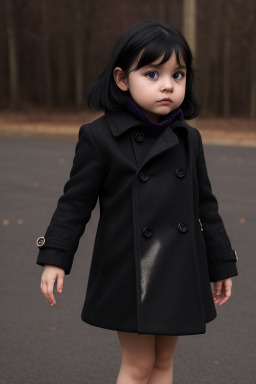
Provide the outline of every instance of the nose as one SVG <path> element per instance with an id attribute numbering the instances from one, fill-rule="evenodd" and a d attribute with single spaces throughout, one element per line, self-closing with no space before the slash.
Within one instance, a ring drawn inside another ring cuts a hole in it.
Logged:
<path id="1" fill-rule="evenodd" d="M 165 78 L 161 86 L 161 92 L 173 92 L 173 88 L 174 90 L 173 86 L 172 79 L 168 78 Z"/>

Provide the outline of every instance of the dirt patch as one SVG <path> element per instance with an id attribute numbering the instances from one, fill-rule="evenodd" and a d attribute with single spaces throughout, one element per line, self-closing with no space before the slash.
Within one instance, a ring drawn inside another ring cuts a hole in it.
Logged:
<path id="1" fill-rule="evenodd" d="M 92 121 L 103 114 L 100 112 L 91 112 L 87 110 L 76 112 L 68 112 L 64 111 L 56 112 L 47 112 L 38 110 L 29 113 L 4 111 L 0 112 L 0 136 L 45 137 L 55 139 L 77 140 L 78 131 L 81 125 Z M 256 146 L 256 120 L 250 119 L 232 118 L 228 119 L 208 118 L 198 118 L 187 122 L 198 129 L 202 135 L 203 141 L 210 144 L 229 145 L 237 145 Z"/>
<path id="2" fill-rule="evenodd" d="M 44 138 L 58 140 L 76 141 L 79 129 L 82 124 L 91 122 L 102 115 L 102 113 L 85 111 L 75 112 L 67 112 L 63 111 L 59 112 L 47 112 L 38 110 L 40 111 L 34 111 L 29 113 L 4 111 L 0 113 L 0 136 L 9 136 L 31 138 Z"/>
<path id="3" fill-rule="evenodd" d="M 192 121 L 191 125 L 197 128 L 201 133 L 203 139 L 205 143 L 219 144 L 227 145 L 225 144 L 235 145 L 256 146 L 256 119 L 243 119 L 239 118 L 221 119 L 215 118 L 217 119 L 201 119 L 199 118 Z"/>

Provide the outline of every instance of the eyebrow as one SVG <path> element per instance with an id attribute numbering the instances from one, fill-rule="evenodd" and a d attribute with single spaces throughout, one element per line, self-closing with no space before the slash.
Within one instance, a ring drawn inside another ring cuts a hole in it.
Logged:
<path id="1" fill-rule="evenodd" d="M 146 67 L 157 68 L 155 69 L 159 68 L 159 66 L 163 65 L 161 64 L 157 64 L 159 65 L 153 64 L 149 64 L 144 67 Z M 175 70 L 184 69 L 186 70 L 186 66 L 180 65 L 176 67 Z"/>

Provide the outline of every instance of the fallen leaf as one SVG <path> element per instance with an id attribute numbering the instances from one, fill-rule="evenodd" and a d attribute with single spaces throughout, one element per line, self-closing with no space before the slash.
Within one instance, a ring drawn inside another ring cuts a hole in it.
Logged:
<path id="1" fill-rule="evenodd" d="M 21 225 L 25 222 L 21 219 L 18 219 L 17 222 L 17 224 Z"/>
<path id="2" fill-rule="evenodd" d="M 239 221 L 242 225 L 243 224 L 247 221 L 243 218 L 240 218 Z"/>
<path id="3" fill-rule="evenodd" d="M 9 224 L 9 220 L 3 220 L 3 222 L 2 222 L 4 226 L 10 225 Z"/>
<path id="4" fill-rule="evenodd" d="M 56 327 L 42 327 L 42 330 L 45 331 L 55 331 L 56 329 Z"/>

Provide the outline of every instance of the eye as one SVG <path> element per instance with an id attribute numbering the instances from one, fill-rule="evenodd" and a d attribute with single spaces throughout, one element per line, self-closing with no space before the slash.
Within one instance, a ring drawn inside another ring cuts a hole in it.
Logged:
<path id="1" fill-rule="evenodd" d="M 158 73 L 155 71 L 151 71 L 149 72 L 148 72 L 144 75 L 146 76 L 150 79 L 156 79 L 158 77 Z"/>
<path id="2" fill-rule="evenodd" d="M 180 72 L 178 72 L 174 74 L 173 77 L 175 80 L 180 80 L 185 76 L 184 73 Z"/>

